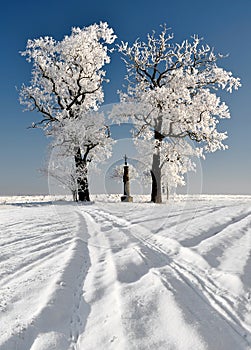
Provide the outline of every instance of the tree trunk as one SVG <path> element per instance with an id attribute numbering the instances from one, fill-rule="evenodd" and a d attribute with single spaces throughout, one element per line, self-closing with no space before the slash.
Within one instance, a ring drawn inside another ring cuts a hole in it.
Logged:
<path id="1" fill-rule="evenodd" d="M 78 189 L 78 200 L 81 201 L 90 201 L 88 179 L 87 172 L 88 174 L 87 166 L 87 162 L 82 159 L 81 152 L 80 148 L 78 148 L 77 153 L 76 151 L 75 158 L 76 170 L 78 175 L 77 179 Z"/>
<path id="2" fill-rule="evenodd" d="M 84 172 L 83 177 L 80 177 L 78 183 L 78 200 L 81 201 L 90 201 L 89 190 L 88 181 L 87 172 L 87 168 L 82 172 Z"/>
<path id="3" fill-rule="evenodd" d="M 152 178 L 152 184 L 151 201 L 155 203 L 162 203 L 161 181 L 161 175 L 160 160 L 160 156 L 159 151 L 157 154 L 153 154 L 153 158 L 151 174 Z"/>
<path id="4" fill-rule="evenodd" d="M 157 140 L 155 153 L 153 155 L 152 168 L 151 172 L 152 180 L 152 186 L 151 201 L 155 203 L 162 203 L 162 198 L 161 177 L 161 165 L 160 150 L 162 141 L 164 137 L 161 133 L 156 130 L 155 129 L 154 136 L 155 140 Z M 161 120 L 159 120 L 159 124 L 158 129 L 161 130 Z"/>
<path id="5" fill-rule="evenodd" d="M 75 202 L 79 201 L 78 200 L 77 193 L 78 192 L 74 190 L 70 191 L 72 192 L 73 200 Z"/>

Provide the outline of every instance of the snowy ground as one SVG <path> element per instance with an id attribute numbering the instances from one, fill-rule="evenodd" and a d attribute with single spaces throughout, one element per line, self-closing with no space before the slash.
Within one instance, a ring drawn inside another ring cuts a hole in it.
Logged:
<path id="1" fill-rule="evenodd" d="M 90 205 L 76 205 L 70 202 L 58 201 L 51 204 L 48 197 L 22 197 L 0 198 L 0 350 L 104 350 L 108 349 L 121 350 L 151 349 L 176 350 L 234 350 L 251 349 L 251 196 L 209 196 L 179 197 L 168 204 L 156 205 L 149 203 L 120 203 L 112 197 L 105 201 L 98 195 Z"/>

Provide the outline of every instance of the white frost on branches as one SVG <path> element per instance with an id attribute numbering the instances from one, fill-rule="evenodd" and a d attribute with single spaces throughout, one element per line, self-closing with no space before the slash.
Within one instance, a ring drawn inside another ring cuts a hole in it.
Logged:
<path id="1" fill-rule="evenodd" d="M 54 156 L 46 168 L 40 169 L 40 172 L 48 177 L 49 181 L 49 185 L 51 186 L 51 179 L 56 180 L 60 187 L 65 189 L 71 192 L 73 197 L 73 201 L 77 201 L 77 193 L 78 187 L 77 180 L 81 175 L 76 168 L 75 164 L 73 161 L 72 157 L 63 157 L 59 154 L 57 154 L 57 150 L 54 150 Z"/>
<path id="2" fill-rule="evenodd" d="M 177 179 L 176 183 L 182 182 L 183 174 L 190 169 L 194 170 L 194 166 L 188 158 L 194 155 L 204 156 L 204 152 L 211 152 L 228 147 L 223 143 L 227 136 L 226 132 L 220 132 L 216 129 L 220 119 L 231 117 L 228 107 L 217 95 L 217 90 L 225 90 L 231 93 L 233 89 L 237 90 L 241 86 L 239 78 L 235 78 L 231 73 L 218 66 L 218 60 L 224 56 L 215 54 L 213 49 L 208 45 L 203 45 L 203 40 L 196 35 L 190 40 L 185 40 L 180 44 L 173 42 L 173 34 L 169 34 L 167 29 L 164 25 L 162 31 L 158 37 L 155 32 L 148 34 L 146 42 L 135 41 L 130 47 L 128 43 L 123 42 L 117 46 L 127 67 L 127 92 L 120 92 L 121 105 L 113 111 L 113 116 L 121 121 L 130 118 L 136 130 L 135 137 L 152 143 L 151 155 L 158 154 L 160 159 L 152 165 L 152 169 L 162 170 L 162 174 L 168 172 L 172 177 Z M 195 142 L 196 146 L 193 150 L 189 149 L 189 143 L 185 140 L 191 140 Z"/>
<path id="3" fill-rule="evenodd" d="M 135 143 L 138 153 L 141 159 L 145 161 L 144 168 L 144 170 L 148 164 L 149 169 L 152 161 L 152 156 L 157 150 L 160 151 L 160 161 L 161 177 L 161 181 L 164 187 L 169 187 L 169 190 L 177 188 L 179 186 L 183 186 L 186 184 L 185 180 L 185 176 L 188 171 L 196 171 L 196 165 L 193 159 L 201 156 L 201 149 L 194 147 L 193 143 L 187 141 L 183 139 L 177 139 L 171 140 L 170 138 L 164 141 L 159 145 L 157 141 L 152 137 L 148 140 L 141 138 L 136 138 Z M 148 173 L 148 182 L 150 177 Z"/>
<path id="4" fill-rule="evenodd" d="M 38 39 L 28 40 L 26 50 L 21 53 L 33 66 L 30 86 L 23 85 L 20 92 L 20 103 L 26 106 L 26 110 L 39 112 L 42 116 L 42 120 L 33 123 L 33 127 L 42 127 L 46 135 L 53 137 L 53 146 L 61 147 L 59 153 L 65 157 L 74 156 L 79 187 L 79 192 L 85 193 L 82 197 L 89 198 L 88 181 L 87 173 L 89 163 L 96 164 L 111 155 L 110 133 L 105 124 L 104 116 L 96 112 L 104 100 L 102 84 L 106 81 L 104 66 L 110 62 L 109 54 L 112 50 L 108 49 L 108 45 L 112 44 L 116 37 L 107 23 L 100 22 L 83 28 L 73 28 L 71 34 L 64 37 L 62 41 L 57 41 L 51 37 L 42 37 Z"/>
<path id="5" fill-rule="evenodd" d="M 52 147 L 60 147 L 60 154 L 66 156 L 75 155 L 78 148 L 80 148 L 83 159 L 85 162 L 90 163 L 95 166 L 110 157 L 112 153 L 112 146 L 114 142 L 110 137 L 110 132 L 109 127 L 105 125 L 105 118 L 103 113 L 98 112 L 92 112 L 94 111 L 85 113 L 85 118 L 76 120 L 68 119 L 54 125 L 52 129 L 53 134 L 57 135 L 52 143 Z"/>
<path id="6" fill-rule="evenodd" d="M 38 111 L 43 115 L 43 119 L 38 123 L 33 124 L 48 127 L 54 122 L 70 119 L 82 118 L 89 109 L 96 110 L 103 101 L 104 97 L 102 88 L 102 84 L 105 79 L 104 65 L 110 62 L 109 51 L 107 45 L 113 43 L 116 37 L 106 23 L 101 22 L 82 29 L 78 28 L 73 28 L 70 36 L 65 36 L 62 41 L 57 41 L 51 37 L 42 37 L 38 39 L 28 40 L 26 50 L 20 53 L 26 57 L 28 62 L 33 63 L 32 78 L 29 86 L 23 85 L 20 94 L 20 102 L 25 105 L 27 110 L 34 110 Z"/>
<path id="7" fill-rule="evenodd" d="M 231 93 L 241 86 L 239 78 L 235 78 L 232 73 L 218 66 L 218 62 L 223 56 L 214 52 L 213 48 L 203 43 L 203 39 L 195 35 L 189 40 L 185 40 L 179 44 L 173 41 L 174 36 L 164 25 L 161 34 L 148 34 L 146 42 L 136 40 L 131 46 L 124 41 L 117 47 L 126 65 L 127 73 L 126 79 L 128 84 L 126 92 L 120 92 L 120 104 L 116 105 L 112 113 L 113 119 L 118 123 L 129 120 L 134 123 L 135 141 L 141 152 L 143 162 L 149 167 L 155 189 L 154 200 L 161 202 L 160 186 L 161 182 L 173 187 L 184 185 L 186 172 L 195 170 L 194 157 L 205 157 L 205 153 L 227 148 L 225 142 L 228 133 L 217 130 L 220 119 L 230 118 L 229 108 L 217 93 L 220 89 Z M 88 187 L 87 170 L 89 164 L 97 164 L 111 155 L 112 142 L 109 129 L 106 125 L 104 115 L 98 111 L 104 100 L 103 83 L 107 81 L 104 66 L 110 62 L 109 54 L 113 51 L 108 47 L 114 43 L 116 36 L 107 23 L 100 22 L 83 28 L 73 28 L 71 34 L 58 41 L 49 36 L 27 41 L 26 50 L 21 53 L 33 66 L 30 84 L 22 86 L 20 93 L 20 102 L 27 110 L 39 112 L 42 116 L 41 120 L 33 123 L 33 127 L 42 127 L 46 135 L 53 137 L 53 146 L 60 148 L 60 155 L 67 157 L 75 157 L 76 171 L 83 171 L 83 178 L 78 174 L 79 193 Z"/>
<path id="8" fill-rule="evenodd" d="M 114 167 L 110 177 L 116 181 L 120 183 L 122 181 L 124 173 L 124 165 L 122 164 Z M 132 181 L 138 178 L 139 177 L 139 173 L 137 169 L 131 164 L 130 163 L 129 170 L 129 176 Z"/>

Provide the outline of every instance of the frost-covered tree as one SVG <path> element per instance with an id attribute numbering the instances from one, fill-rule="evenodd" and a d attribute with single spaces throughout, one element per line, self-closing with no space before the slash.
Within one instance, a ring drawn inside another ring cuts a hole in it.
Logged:
<path id="1" fill-rule="evenodd" d="M 116 38 L 108 23 L 99 23 L 82 28 L 73 28 L 71 34 L 64 37 L 62 41 L 57 41 L 51 37 L 42 37 L 38 39 L 28 40 L 26 50 L 21 53 L 33 65 L 31 82 L 28 86 L 23 85 L 20 92 L 20 102 L 25 105 L 27 110 L 37 111 L 42 115 L 42 119 L 33 123 L 33 127 L 42 127 L 47 135 L 53 136 L 55 140 L 69 139 L 69 134 L 75 129 L 77 134 L 77 129 L 81 123 L 81 130 L 85 130 L 85 141 L 80 144 L 74 143 L 73 148 L 73 155 L 75 159 L 76 168 L 84 172 L 84 175 L 78 178 L 78 190 L 79 200 L 89 200 L 89 193 L 87 177 L 87 158 L 89 162 L 94 156 L 93 150 L 101 144 L 99 138 L 103 139 L 103 133 L 99 134 L 96 130 L 103 130 L 104 125 L 97 124 L 90 120 L 92 115 L 87 112 L 97 110 L 104 99 L 102 85 L 105 80 L 104 65 L 110 62 L 108 45 L 113 43 Z M 90 158 L 90 151 L 93 152 Z M 93 138 L 94 133 L 96 138 Z"/>
<path id="2" fill-rule="evenodd" d="M 57 155 L 52 161 L 43 168 L 38 170 L 42 175 L 46 175 L 50 179 L 55 179 L 59 186 L 71 192 L 73 199 L 73 201 L 77 201 L 78 185 L 77 180 L 79 175 L 77 173 L 75 164 L 73 161 L 72 157 L 62 157 L 61 155 Z"/>
<path id="3" fill-rule="evenodd" d="M 160 156 L 159 172 L 157 173 L 160 177 L 161 189 L 165 191 L 167 195 L 166 197 L 168 200 L 168 196 L 171 190 L 175 190 L 178 186 L 183 186 L 186 184 L 185 177 L 188 171 L 196 171 L 196 165 L 194 161 L 194 158 L 199 156 L 200 149 L 195 148 L 192 144 L 181 138 L 174 139 L 168 138 L 162 142 Z M 135 139 L 135 144 L 141 159 L 145 162 L 144 166 L 151 164 L 155 152 L 156 142 L 154 138 L 154 131 L 151 131 L 152 135 L 148 135 L 147 139 L 145 134 L 143 138 Z M 152 186 L 157 187 L 157 184 L 153 182 L 157 179 L 156 173 L 154 177 L 153 176 L 152 171 L 148 171 L 152 180 Z"/>
<path id="4" fill-rule="evenodd" d="M 110 178 L 118 182 L 118 183 L 122 182 L 124 173 L 124 164 L 122 164 L 114 167 L 110 176 Z M 130 180 L 134 180 L 138 178 L 139 176 L 138 170 L 132 165 L 130 165 L 129 168 L 130 176 Z"/>
<path id="5" fill-rule="evenodd" d="M 187 139 L 195 141 L 196 146 L 191 155 L 197 154 L 203 157 L 205 153 L 227 148 L 223 143 L 227 136 L 225 132 L 218 132 L 217 127 L 220 118 L 230 118 L 230 113 L 227 105 L 217 95 L 217 90 L 225 90 L 229 92 L 240 87 L 240 82 L 238 78 L 234 78 L 231 73 L 218 66 L 218 60 L 224 56 L 215 53 L 209 45 L 203 45 L 202 39 L 195 35 L 189 40 L 184 40 L 181 44 L 173 42 L 173 36 L 164 25 L 159 36 L 154 33 L 148 35 L 146 42 L 135 41 L 131 46 L 123 42 L 118 46 L 127 68 L 127 91 L 121 94 L 121 109 L 125 115 L 130 116 L 137 131 L 137 137 L 151 141 L 151 162 L 152 188 L 151 201 L 161 203 L 161 181 L 163 171 L 176 167 L 176 174 L 181 175 L 193 165 L 186 159 L 189 155 L 188 147 L 184 147 Z M 186 154 L 181 154 L 181 149 L 187 149 Z M 181 148 L 178 140 L 184 140 Z"/>
<path id="6" fill-rule="evenodd" d="M 66 158 L 73 157 L 75 160 L 76 175 L 78 187 L 79 200 L 83 200 L 90 201 L 88 181 L 88 175 L 89 167 L 96 168 L 103 161 L 112 155 L 111 154 L 113 141 L 110 136 L 110 132 L 109 127 L 105 125 L 105 118 L 103 113 L 91 111 L 85 113 L 85 122 L 81 119 L 68 119 L 54 125 L 52 129 L 53 134 L 56 135 L 52 143 L 52 147 L 56 148 L 60 158 Z"/>

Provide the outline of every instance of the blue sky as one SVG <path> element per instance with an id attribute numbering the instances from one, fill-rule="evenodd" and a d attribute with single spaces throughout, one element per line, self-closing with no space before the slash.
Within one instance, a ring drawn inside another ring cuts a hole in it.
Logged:
<path id="1" fill-rule="evenodd" d="M 11 194 L 33 194 L 48 193 L 47 179 L 39 175 L 37 169 L 41 168 L 47 156 L 47 146 L 48 142 L 40 130 L 27 129 L 33 120 L 38 120 L 36 113 L 23 112 L 18 100 L 17 90 L 23 82 L 29 82 L 31 67 L 18 52 L 25 49 L 27 40 L 46 35 L 51 36 L 59 40 L 65 35 L 69 34 L 73 26 L 83 27 L 99 21 L 106 21 L 114 30 L 118 37 L 117 42 L 122 40 L 132 42 L 139 36 L 143 41 L 147 33 L 159 29 L 160 24 L 166 23 L 173 31 L 177 42 L 196 34 L 203 37 L 208 44 L 215 47 L 215 52 L 228 53 L 229 57 L 221 61 L 221 66 L 241 78 L 242 88 L 230 95 L 221 95 L 230 108 L 232 118 L 221 123 L 222 130 L 227 130 L 229 150 L 216 152 L 207 156 L 206 160 L 202 162 L 203 193 L 251 194 L 251 118 L 250 114 L 251 70 L 251 0 L 231 1 L 227 0 L 195 1 L 182 0 L 178 1 L 162 0 L 151 1 L 141 0 L 128 0 L 124 2 L 108 0 L 88 1 L 72 0 L 16 1 L 2 2 L 0 28 L 1 44 L 0 67 L 1 71 L 0 148 L 0 195 Z M 113 55 L 111 63 L 107 69 L 107 75 L 111 82 L 105 86 L 106 103 L 118 102 L 117 90 L 121 88 L 124 82 L 125 68 L 119 55 Z"/>

